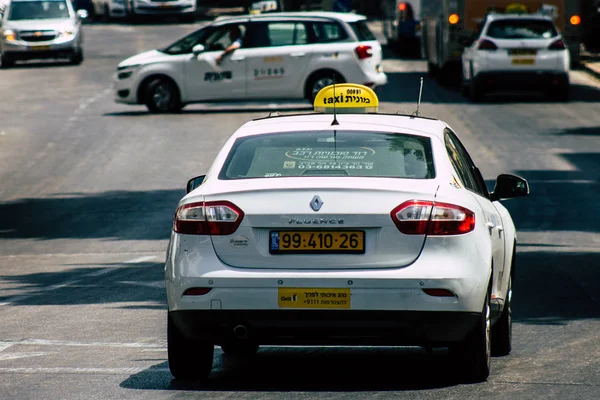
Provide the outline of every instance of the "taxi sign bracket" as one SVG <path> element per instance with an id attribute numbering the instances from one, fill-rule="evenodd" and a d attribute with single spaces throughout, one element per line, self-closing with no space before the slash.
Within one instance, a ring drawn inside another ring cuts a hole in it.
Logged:
<path id="1" fill-rule="evenodd" d="M 337 101 L 334 101 L 333 106 L 333 110 L 334 118 L 331 124 L 331 126 L 335 126 L 340 124 L 339 123 L 337 119 L 336 108 Z M 337 99 L 335 88 L 336 79 L 335 78 L 335 72 L 333 75 L 333 90 L 334 98 Z M 335 137 L 335 130 L 334 132 L 334 139 Z"/>
<path id="2" fill-rule="evenodd" d="M 420 85 L 418 101 L 416 111 L 411 115 L 419 117 L 418 116 L 420 115 L 419 108 L 421 103 L 423 84 L 424 80 L 422 76 L 420 79 Z"/>

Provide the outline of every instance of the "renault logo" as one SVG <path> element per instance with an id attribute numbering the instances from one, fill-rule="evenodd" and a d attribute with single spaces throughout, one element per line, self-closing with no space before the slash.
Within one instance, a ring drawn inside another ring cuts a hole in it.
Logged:
<path id="1" fill-rule="evenodd" d="M 310 203 L 310 207 L 316 212 L 319 211 L 323 204 L 323 202 L 318 195 L 315 195 L 311 201 Z"/>

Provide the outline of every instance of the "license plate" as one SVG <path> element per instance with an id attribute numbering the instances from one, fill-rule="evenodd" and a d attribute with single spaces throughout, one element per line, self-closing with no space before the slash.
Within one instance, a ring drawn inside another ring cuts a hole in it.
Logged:
<path id="1" fill-rule="evenodd" d="M 510 49 L 509 52 L 510 55 L 535 55 L 537 54 L 537 50 L 533 49 Z"/>
<path id="2" fill-rule="evenodd" d="M 45 46 L 30 46 L 29 49 L 35 51 L 46 51 L 51 49 L 51 46 L 47 45 L 43 45 Z"/>
<path id="3" fill-rule="evenodd" d="M 351 304 L 351 296 L 350 289 L 294 288 L 278 288 L 278 304 L 280 308 L 298 308 L 321 309 L 349 309 Z"/>
<path id="4" fill-rule="evenodd" d="M 534 65 L 535 63 L 535 59 L 531 58 L 524 59 L 514 58 L 512 60 L 512 64 L 525 65 Z"/>
<path id="5" fill-rule="evenodd" d="M 270 231 L 270 238 L 269 249 L 271 254 L 297 254 L 301 253 L 310 254 L 332 253 L 361 254 L 365 252 L 365 231 Z"/>

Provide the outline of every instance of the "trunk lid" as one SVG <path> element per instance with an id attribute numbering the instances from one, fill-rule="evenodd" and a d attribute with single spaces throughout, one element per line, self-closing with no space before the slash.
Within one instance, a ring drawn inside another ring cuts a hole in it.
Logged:
<path id="1" fill-rule="evenodd" d="M 237 188 L 229 191 L 204 195 L 205 201 L 228 200 L 244 211 L 244 217 L 235 234 L 224 236 L 211 236 L 214 249 L 218 257 L 227 265 L 240 268 L 283 269 L 352 269 L 401 267 L 413 263 L 420 254 L 426 235 L 404 235 L 397 229 L 390 215 L 393 209 L 409 199 L 433 200 L 438 186 L 435 180 L 350 178 L 319 178 L 315 179 L 297 178 L 278 179 L 277 188 L 273 188 L 273 183 L 270 179 L 237 182 Z M 311 204 L 316 195 L 319 199 L 313 211 Z M 349 185 L 347 179 L 352 179 L 358 185 Z M 364 244 L 364 252 L 360 247 L 359 241 Z M 335 247 L 337 253 L 330 253 Z M 290 250 L 285 250 L 287 242 Z"/>

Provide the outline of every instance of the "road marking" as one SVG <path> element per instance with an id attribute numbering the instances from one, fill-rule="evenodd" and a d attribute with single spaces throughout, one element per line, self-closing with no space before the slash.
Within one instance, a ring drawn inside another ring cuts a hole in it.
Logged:
<path id="1" fill-rule="evenodd" d="M 35 367 L 30 368 L 0 368 L 0 373 L 42 374 L 96 374 L 113 375 L 145 373 L 165 373 L 170 371 L 166 368 L 141 368 L 137 367 L 129 368 L 84 368 L 62 367 Z"/>
<path id="2" fill-rule="evenodd" d="M 141 263 L 143 262 L 152 260 L 157 258 L 157 256 L 143 256 L 124 262 L 128 264 L 135 263 Z"/>
<path id="3" fill-rule="evenodd" d="M 23 345 L 48 346 L 64 346 L 87 347 L 100 347 L 123 348 L 161 349 L 165 348 L 167 344 L 151 343 L 139 343 L 133 342 L 127 343 L 105 342 L 88 342 L 66 341 L 55 340 L 37 339 L 22 339 L 20 340 L 6 340 L 0 341 L 0 349 L 2 346 Z"/>
<path id="4" fill-rule="evenodd" d="M 0 352 L 1 352 L 7 349 L 12 346 L 13 346 L 13 343 L 4 343 L 0 342 Z"/>
<path id="5" fill-rule="evenodd" d="M 43 356 L 51 354 L 55 354 L 54 353 L 46 352 L 15 352 L 13 353 L 8 353 L 0 354 L 0 361 L 10 360 L 17 359 L 32 357 L 36 357 Z"/>

